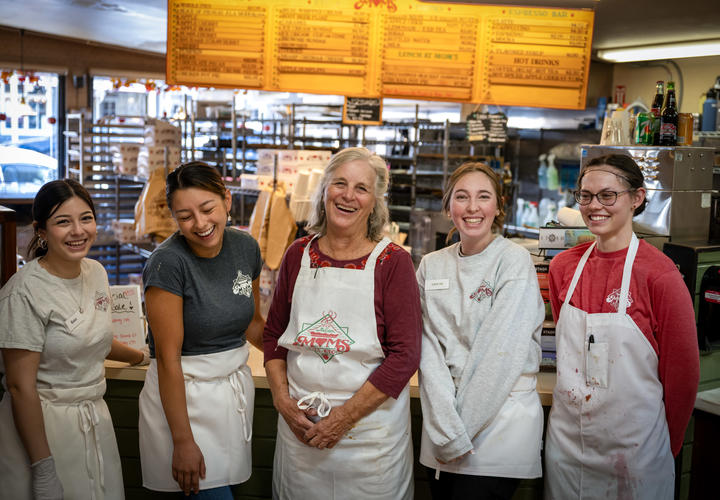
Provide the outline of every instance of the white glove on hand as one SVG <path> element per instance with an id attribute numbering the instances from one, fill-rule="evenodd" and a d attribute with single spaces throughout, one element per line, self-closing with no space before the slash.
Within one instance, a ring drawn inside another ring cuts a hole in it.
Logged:
<path id="1" fill-rule="evenodd" d="M 63 500 L 63 487 L 56 473 L 54 458 L 51 455 L 31 465 L 33 498 L 36 500 Z"/>

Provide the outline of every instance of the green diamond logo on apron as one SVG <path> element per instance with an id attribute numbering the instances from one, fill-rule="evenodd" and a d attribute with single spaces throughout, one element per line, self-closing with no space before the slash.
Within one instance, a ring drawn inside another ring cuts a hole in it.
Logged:
<path id="1" fill-rule="evenodd" d="M 312 323 L 302 323 L 302 328 L 294 340 L 293 345 L 302 346 L 316 353 L 325 363 L 329 362 L 334 356 L 350 351 L 350 346 L 356 342 L 348 335 L 349 327 L 342 327 L 335 320 L 337 313 L 329 311 L 316 321 Z"/>

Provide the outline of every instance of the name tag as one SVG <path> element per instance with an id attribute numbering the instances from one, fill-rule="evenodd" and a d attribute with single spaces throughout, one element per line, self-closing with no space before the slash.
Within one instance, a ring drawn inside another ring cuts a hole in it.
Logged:
<path id="1" fill-rule="evenodd" d="M 429 280 L 425 282 L 425 291 L 436 290 L 442 290 L 449 289 L 449 279 L 445 278 L 446 279 L 441 279 Z"/>
<path id="2" fill-rule="evenodd" d="M 76 311 L 72 316 L 65 321 L 65 325 L 69 332 L 73 332 L 82 321 L 82 317 L 80 312 Z"/>

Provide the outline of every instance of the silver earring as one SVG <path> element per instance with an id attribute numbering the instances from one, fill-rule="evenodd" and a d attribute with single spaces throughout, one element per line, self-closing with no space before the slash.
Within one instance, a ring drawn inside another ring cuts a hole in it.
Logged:
<path id="1" fill-rule="evenodd" d="M 41 237 L 38 237 L 38 244 L 41 249 L 46 249 L 47 247 L 47 241 Z"/>

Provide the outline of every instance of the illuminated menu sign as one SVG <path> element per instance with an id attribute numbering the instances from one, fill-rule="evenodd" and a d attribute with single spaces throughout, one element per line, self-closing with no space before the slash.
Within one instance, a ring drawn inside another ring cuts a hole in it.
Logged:
<path id="1" fill-rule="evenodd" d="M 454 4 L 411 0 L 214 0 L 210 2 L 187 0 L 168 0 L 167 83 L 176 84 L 335 94 L 369 98 L 388 97 L 579 109 L 584 108 L 589 67 L 594 13 L 590 10 Z"/>

